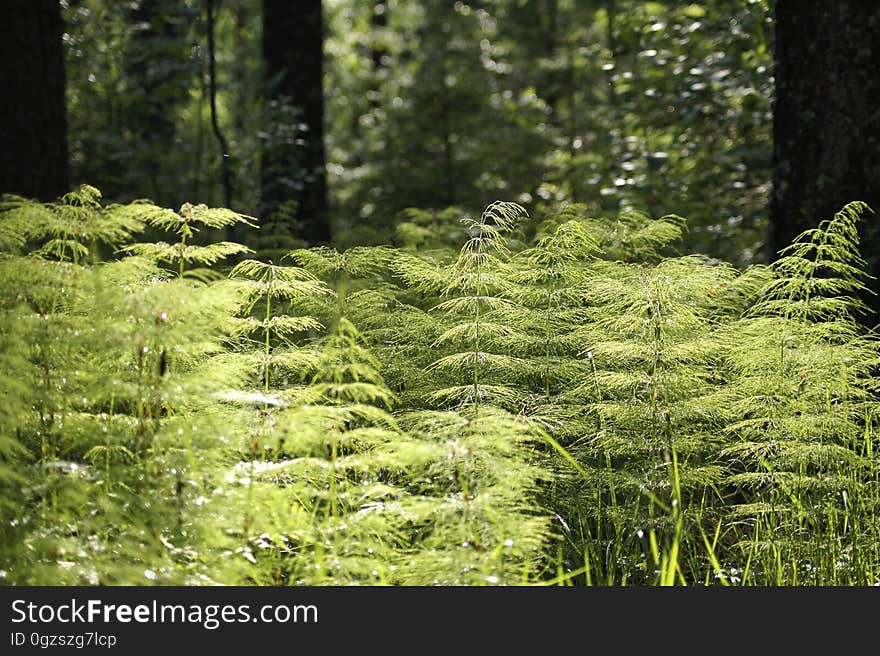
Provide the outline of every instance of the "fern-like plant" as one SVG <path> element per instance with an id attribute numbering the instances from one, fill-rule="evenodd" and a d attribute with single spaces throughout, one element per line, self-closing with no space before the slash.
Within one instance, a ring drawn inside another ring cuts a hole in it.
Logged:
<path id="1" fill-rule="evenodd" d="M 729 355 L 733 378 L 728 394 L 736 419 L 725 428 L 732 441 L 723 451 L 732 464 L 727 483 L 736 490 L 733 514 L 739 522 L 748 517 L 755 529 L 753 534 L 739 535 L 740 546 L 753 560 L 751 571 L 774 582 L 789 581 L 817 584 L 864 583 L 873 581 L 877 552 L 867 544 L 877 535 L 877 525 L 869 521 L 862 534 L 854 533 L 851 516 L 873 516 L 876 511 L 876 467 L 868 455 L 874 453 L 874 408 L 877 390 L 874 374 L 878 354 L 876 340 L 862 334 L 855 319 L 864 308 L 858 297 L 864 290 L 864 262 L 858 252 L 858 221 L 866 206 L 852 202 L 828 221 L 800 235 L 770 268 L 770 276 L 744 317 L 728 329 Z"/>

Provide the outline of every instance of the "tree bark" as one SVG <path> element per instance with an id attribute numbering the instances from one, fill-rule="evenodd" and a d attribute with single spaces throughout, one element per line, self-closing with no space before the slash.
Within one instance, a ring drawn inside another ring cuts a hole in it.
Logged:
<path id="1" fill-rule="evenodd" d="M 771 202 L 771 247 L 777 250 L 787 245 L 803 230 L 814 227 L 822 220 L 829 219 L 849 201 L 865 201 L 875 212 L 880 213 L 880 38 L 880 3 L 860 0 L 776 0 L 776 21 L 773 190 Z M 862 249 L 872 275 L 880 274 L 880 233 L 875 215 L 867 215 L 863 224 Z M 879 304 L 875 297 L 863 299 L 877 312 Z"/>
<path id="2" fill-rule="evenodd" d="M 330 240 L 325 163 L 323 77 L 323 14 L 320 0 L 305 0 L 295 3 L 284 0 L 263 0 L 263 52 L 269 99 L 291 104 L 300 110 L 299 119 L 303 129 L 297 143 L 278 145 L 263 154 L 261 170 L 261 213 L 265 221 L 284 204 L 295 200 L 294 232 L 309 246 Z"/>
<path id="3" fill-rule="evenodd" d="M 0 136 L 0 193 L 12 193 L 44 201 L 52 200 L 69 191 L 64 55 L 62 39 L 63 27 L 60 5 L 56 0 L 9 0 L 4 6 L 4 15 L 0 25 Z"/>

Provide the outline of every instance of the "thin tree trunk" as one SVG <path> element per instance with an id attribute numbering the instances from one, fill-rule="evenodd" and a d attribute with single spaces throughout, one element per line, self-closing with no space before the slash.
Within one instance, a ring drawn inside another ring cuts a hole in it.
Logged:
<path id="1" fill-rule="evenodd" d="M 207 27 L 208 41 L 209 91 L 210 103 L 210 112 L 212 127 L 221 152 L 221 175 L 224 207 L 232 208 L 232 187 L 229 160 L 229 150 L 227 141 L 219 125 L 217 110 L 216 53 L 215 42 L 215 0 L 206 0 Z"/>

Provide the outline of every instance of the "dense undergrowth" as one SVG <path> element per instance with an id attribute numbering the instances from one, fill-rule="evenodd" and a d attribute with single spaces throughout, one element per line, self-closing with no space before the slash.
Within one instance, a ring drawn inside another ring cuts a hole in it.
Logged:
<path id="1" fill-rule="evenodd" d="M 877 440 L 877 340 L 858 324 L 863 259 L 858 254 L 857 222 L 867 208 L 856 202 L 797 239 L 774 264 L 739 271 L 724 262 L 673 251 L 686 224 L 676 216 L 651 219 L 634 211 L 603 220 L 572 204 L 551 217 L 530 217 L 516 204 L 495 202 L 478 217 L 450 221 L 442 215 L 413 211 L 395 236 L 399 246 L 295 250 L 276 261 L 210 236 L 252 220 L 228 210 L 186 205 L 178 213 L 143 202 L 105 207 L 97 190 L 86 186 L 49 205 L 6 196 L 0 212 L 0 384 L 4 401 L 0 408 L 0 575 L 6 584 L 442 584 L 573 584 L 870 585 L 880 583 L 880 538 Z"/>

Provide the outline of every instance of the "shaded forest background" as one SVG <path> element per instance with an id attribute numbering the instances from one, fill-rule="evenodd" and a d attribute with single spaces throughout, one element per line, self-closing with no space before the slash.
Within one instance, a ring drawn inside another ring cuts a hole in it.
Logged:
<path id="1" fill-rule="evenodd" d="M 287 228 L 274 231 L 295 240 L 297 209 L 277 200 L 314 184 L 304 160 L 316 137 L 293 87 L 278 95 L 285 75 L 269 75 L 262 19 L 264 8 L 289 17 L 290 25 L 306 23 L 324 8 L 324 119 L 329 223 L 337 245 L 387 242 L 409 207 L 430 208 L 447 217 L 451 231 L 459 214 L 478 212 L 496 197 L 521 203 L 536 215 L 572 200 L 586 204 L 599 216 L 637 207 L 657 216 L 673 212 L 689 219 L 686 247 L 743 265 L 768 257 L 767 214 L 771 181 L 772 11 L 767 1 L 722 0 L 710 3 L 551 0 L 471 2 L 329 1 L 322 4 L 226 0 L 214 3 L 212 26 L 203 1 L 144 0 L 132 3 L 87 0 L 63 2 L 71 183 L 95 183 L 113 201 L 149 198 L 161 206 L 178 207 L 185 201 L 224 205 Z M 217 126 L 226 142 L 224 159 L 212 125 L 208 31 L 215 32 Z M 261 203 L 261 160 L 287 162 L 271 173 L 276 194 Z M 224 167 L 228 167 L 229 197 L 224 197 Z"/>
<path id="2" fill-rule="evenodd" d="M 880 50 L 871 38 L 880 10 L 855 1 L 725 0 L 706 2 L 615 0 L 486 0 L 477 2 L 377 0 L 140 0 L 122 3 L 103 0 L 17 1 L 4 28 L 3 72 L 5 145 L 0 175 L 0 191 L 49 200 L 85 182 L 101 188 L 108 202 L 147 198 L 164 207 L 191 201 L 226 207 L 260 219 L 260 234 L 227 234 L 267 255 L 299 246 L 457 242 L 456 218 L 477 213 L 497 198 L 522 204 L 537 217 L 578 202 L 598 217 L 638 208 L 657 218 L 673 212 L 689 220 L 683 250 L 704 253 L 740 266 L 771 261 L 778 250 L 852 200 L 878 206 L 876 179 L 880 176 Z M 862 235 L 869 272 L 877 274 L 876 232 L 868 221 Z M 401 225 L 412 226 L 414 208 L 429 211 L 419 221 L 422 237 L 400 235 Z"/>

